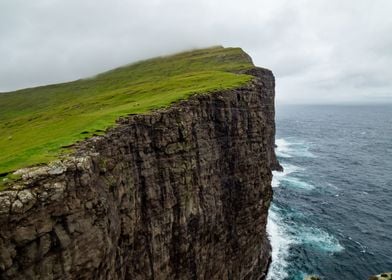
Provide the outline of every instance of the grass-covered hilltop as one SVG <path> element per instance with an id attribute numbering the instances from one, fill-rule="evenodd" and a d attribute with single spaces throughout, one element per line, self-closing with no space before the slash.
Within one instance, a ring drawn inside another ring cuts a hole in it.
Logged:
<path id="1" fill-rule="evenodd" d="M 145 113 L 151 110 L 167 106 L 174 102 L 188 97 L 193 94 L 208 92 L 236 87 L 249 81 L 252 77 L 237 72 L 254 67 L 248 55 L 239 48 L 214 47 L 210 48 L 186 52 L 170 56 L 156 58 L 135 63 L 103 73 L 91 78 L 65 83 L 32 88 L 0 94 L 0 176 L 5 177 L 9 173 L 17 169 L 41 163 L 45 163 L 56 158 L 62 151 L 63 147 L 102 131 L 113 125 L 118 117 L 133 113 Z"/>

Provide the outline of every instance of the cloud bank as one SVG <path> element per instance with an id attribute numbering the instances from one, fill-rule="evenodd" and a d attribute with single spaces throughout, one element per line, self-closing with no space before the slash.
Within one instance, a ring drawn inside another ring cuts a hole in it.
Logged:
<path id="1" fill-rule="evenodd" d="M 8 91 L 33 86 L 67 81 L 89 76 L 133 61 L 189 49 L 214 45 L 240 46 L 252 56 L 256 65 L 273 69 L 277 80 L 277 103 L 364 103 L 392 102 L 392 16 L 392 0 L 350 0 L 342 1 L 284 0 L 272 1 L 250 0 L 237 1 L 231 0 L 164 0 L 137 1 L 133 0 L 38 0 L 32 1 L 6 0 L 0 2 L 0 91 Z"/>

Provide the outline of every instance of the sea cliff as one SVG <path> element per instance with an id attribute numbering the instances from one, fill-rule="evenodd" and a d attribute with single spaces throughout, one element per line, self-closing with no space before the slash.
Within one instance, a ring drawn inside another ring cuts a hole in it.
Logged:
<path id="1" fill-rule="evenodd" d="M 196 95 L 163 109 L 146 114 L 130 115 L 120 118 L 115 126 L 103 134 L 75 144 L 73 154 L 50 164 L 20 170 L 15 173 L 22 178 L 0 194 L 0 279 L 263 279 L 269 265 L 271 249 L 266 232 L 268 210 L 272 197 L 271 170 L 280 168 L 274 153 L 275 124 L 274 119 L 274 77 L 270 70 L 254 68 L 245 72 L 254 76 L 251 82 L 238 88 Z"/>

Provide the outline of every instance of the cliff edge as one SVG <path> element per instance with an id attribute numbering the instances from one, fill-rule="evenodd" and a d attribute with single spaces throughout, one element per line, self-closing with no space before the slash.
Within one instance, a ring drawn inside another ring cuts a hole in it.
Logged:
<path id="1" fill-rule="evenodd" d="M 0 194 L 0 279 L 263 279 L 269 265 L 271 249 L 266 232 L 267 213 L 272 198 L 271 169 L 280 168 L 274 153 L 274 77 L 270 70 L 254 68 L 245 72 L 255 77 L 247 85 L 212 93 L 195 95 L 168 108 L 143 115 L 130 115 L 119 119 L 116 126 L 107 130 L 104 135 L 93 137 L 76 145 L 74 154 L 49 164 L 20 170 L 15 173 L 22 178 Z"/>

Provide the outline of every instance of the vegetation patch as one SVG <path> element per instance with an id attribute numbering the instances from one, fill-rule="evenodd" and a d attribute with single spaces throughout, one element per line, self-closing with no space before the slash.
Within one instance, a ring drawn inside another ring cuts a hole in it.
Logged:
<path id="1" fill-rule="evenodd" d="M 157 58 L 139 62 L 106 72 L 91 78 L 65 83 L 27 89 L 0 94 L 0 173 L 7 173 L 20 168 L 41 163 L 45 163 L 56 158 L 62 152 L 62 147 L 71 147 L 75 142 L 97 134 L 101 134 L 109 127 L 115 125 L 115 120 L 122 116 L 130 114 L 143 114 L 155 109 L 165 107 L 176 101 L 187 98 L 193 94 L 209 92 L 237 87 L 246 83 L 251 80 L 251 76 L 237 73 L 243 70 L 250 69 L 253 65 L 248 55 L 239 48 L 229 48 L 215 47 L 212 48 L 186 52 L 171 56 Z"/>
<path id="2" fill-rule="evenodd" d="M 21 175 L 18 175 L 10 173 L 8 174 L 0 174 L 0 191 L 7 189 L 7 187 L 11 186 L 12 184 L 21 178 Z"/>

